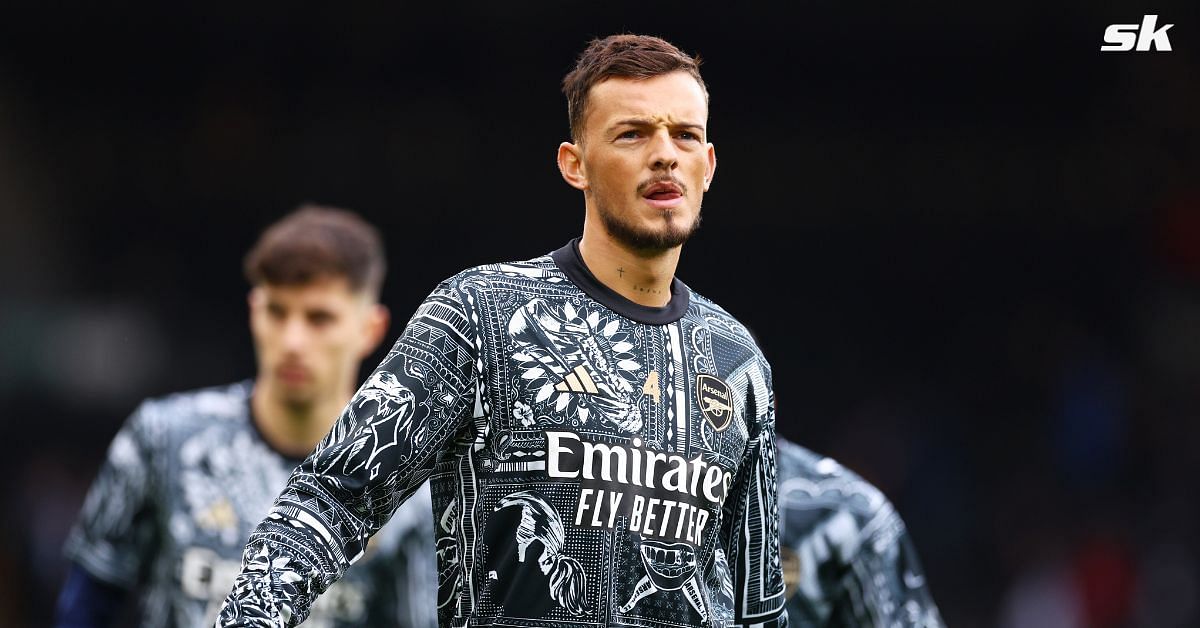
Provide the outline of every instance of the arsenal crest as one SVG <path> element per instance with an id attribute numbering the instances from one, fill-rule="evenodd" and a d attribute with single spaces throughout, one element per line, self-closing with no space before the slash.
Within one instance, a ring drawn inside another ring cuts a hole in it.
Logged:
<path id="1" fill-rule="evenodd" d="M 730 425 L 733 415 L 729 387 L 725 382 L 712 375 L 700 374 L 697 379 L 695 388 L 700 411 L 716 432 L 722 431 Z"/>

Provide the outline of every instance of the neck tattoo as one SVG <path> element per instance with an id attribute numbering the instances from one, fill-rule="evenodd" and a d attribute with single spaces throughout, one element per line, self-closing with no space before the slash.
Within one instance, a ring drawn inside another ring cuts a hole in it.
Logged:
<path id="1" fill-rule="evenodd" d="M 664 290 L 651 287 L 642 286 L 636 284 L 632 287 L 637 292 L 653 294 L 662 294 Z"/>

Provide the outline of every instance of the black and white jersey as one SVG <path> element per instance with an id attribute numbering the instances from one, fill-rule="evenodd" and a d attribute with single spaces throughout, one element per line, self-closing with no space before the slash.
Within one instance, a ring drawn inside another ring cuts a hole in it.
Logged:
<path id="1" fill-rule="evenodd" d="M 879 490 L 834 461 L 780 438 L 778 457 L 779 496 L 785 577 L 788 583 L 788 612 L 792 626 L 815 627 L 937 628 L 944 625 L 931 595 L 913 545 L 900 516 Z"/>
<path id="2" fill-rule="evenodd" d="M 528 261 L 488 265 L 468 270 L 440 284 L 419 308 L 384 362 L 368 379 L 317 451 L 298 468 L 267 518 L 250 537 L 242 572 L 220 615 L 220 626 L 292 626 L 305 617 L 312 601 L 362 555 L 369 537 L 417 486 L 431 477 L 438 554 L 439 618 L 442 626 L 641 627 L 787 625 L 778 541 L 772 387 L 770 368 L 746 329 L 721 308 L 674 280 L 670 304 L 657 309 L 632 303 L 598 282 L 584 266 L 575 241 L 554 253 Z"/>
<path id="3" fill-rule="evenodd" d="M 106 460 L 87 497 L 80 517 L 67 540 L 66 555 L 101 581 L 138 591 L 142 626 L 147 628 L 211 626 L 238 571 L 245 543 L 254 525 L 265 515 L 299 460 L 285 457 L 267 445 L 250 418 L 251 381 L 143 402 L 111 442 Z M 394 517 L 366 551 L 363 568 L 332 588 L 313 610 L 309 625 L 330 628 L 358 626 L 396 626 L 433 628 L 437 618 L 429 610 L 437 596 L 429 575 L 435 568 L 429 497 L 427 488 Z"/>

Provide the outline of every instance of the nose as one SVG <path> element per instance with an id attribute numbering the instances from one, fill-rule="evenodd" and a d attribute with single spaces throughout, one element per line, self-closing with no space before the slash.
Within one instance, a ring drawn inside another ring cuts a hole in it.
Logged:
<path id="1" fill-rule="evenodd" d="M 288 350 L 294 352 L 302 351 L 308 340 L 308 329 L 302 317 L 296 316 L 291 316 L 285 324 L 283 334 L 284 347 Z"/>
<path id="2" fill-rule="evenodd" d="M 663 130 L 654 134 L 650 143 L 649 159 L 652 170 L 658 171 L 663 170 L 670 171 L 678 168 L 678 150 L 668 131 Z"/>

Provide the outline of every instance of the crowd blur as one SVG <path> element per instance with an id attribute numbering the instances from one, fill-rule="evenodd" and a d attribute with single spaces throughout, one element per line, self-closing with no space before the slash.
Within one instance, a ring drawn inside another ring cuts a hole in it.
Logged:
<path id="1" fill-rule="evenodd" d="M 1032 13 L 1012 6 L 866 9 L 820 4 L 709 10 L 690 3 L 656 6 L 615 3 L 543 10 L 530 3 L 472 3 L 452 13 L 440 5 L 303 10 L 30 6 L 13 11 L 0 25 L 0 462 L 8 488 L 0 498 L 0 626 L 44 626 L 65 570 L 60 546 L 114 432 L 140 398 L 241 379 L 254 373 L 240 260 L 262 227 L 304 200 L 347 206 L 384 229 L 391 267 L 383 297 L 401 323 L 437 281 L 469 265 L 546 253 L 579 231 L 583 206 L 554 170 L 554 150 L 568 132 L 558 81 L 588 38 L 622 30 L 659 34 L 700 55 L 712 97 L 710 129 L 720 163 L 700 233 L 686 246 L 678 276 L 753 327 L 774 367 L 780 433 L 853 468 L 888 494 L 907 522 L 948 625 L 1011 628 L 1200 625 L 1200 517 L 1195 498 L 1200 470 L 1200 59 L 1200 15 L 1192 2 L 1156 5 L 1160 23 L 1174 22 L 1171 53 L 1099 53 L 1106 24 L 1139 22 L 1147 8 L 1076 3 Z"/>

